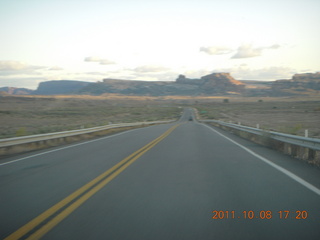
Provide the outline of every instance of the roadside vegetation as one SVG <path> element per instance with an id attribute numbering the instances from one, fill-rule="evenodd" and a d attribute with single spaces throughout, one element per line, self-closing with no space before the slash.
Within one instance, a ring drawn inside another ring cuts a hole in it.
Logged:
<path id="1" fill-rule="evenodd" d="M 303 136 L 306 128 L 309 132 L 309 136 L 320 138 L 320 97 L 260 98 L 251 97 L 223 96 L 210 97 L 204 96 L 191 97 L 187 96 L 162 96 L 158 97 L 138 96 L 126 96 L 109 94 L 102 96 L 11 96 L 0 97 L 0 138 L 12 137 L 78 129 L 118 123 L 123 123 L 178 119 L 184 107 L 196 107 L 201 119 L 210 119 L 221 120 L 253 127 L 257 127 L 257 123 L 261 129 L 270 130 Z"/>
<path id="2" fill-rule="evenodd" d="M 123 123 L 177 119 L 180 115 L 182 111 L 178 107 L 164 104 L 160 102 L 150 100 L 136 98 L 130 99 L 117 99 L 83 97 L 79 98 L 63 97 L 13 97 L 1 97 L 0 102 L 0 138 L 12 137 L 53 132 L 63 131 L 100 126 L 117 123 Z"/>
<path id="3" fill-rule="evenodd" d="M 224 100 L 207 103 L 196 104 L 195 106 L 198 110 L 199 114 L 202 119 L 211 119 L 220 120 L 253 127 L 257 127 L 257 123 L 260 129 L 271 130 L 296 135 L 304 136 L 305 129 L 308 129 L 309 133 L 309 137 L 315 137 L 320 138 L 320 99 L 312 98 L 311 99 L 305 98 L 301 99 L 297 98 L 270 98 L 260 99 L 254 98 L 236 99 Z"/>

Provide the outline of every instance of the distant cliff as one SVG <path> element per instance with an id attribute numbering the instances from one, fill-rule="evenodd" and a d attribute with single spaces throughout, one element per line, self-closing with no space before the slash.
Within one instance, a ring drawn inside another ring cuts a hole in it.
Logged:
<path id="1" fill-rule="evenodd" d="M 196 85 L 198 88 L 195 90 L 200 94 L 210 95 L 214 94 L 215 95 L 231 93 L 231 92 L 236 93 L 243 93 L 245 84 L 241 82 L 234 79 L 230 74 L 231 73 L 213 73 L 208 75 L 204 76 L 199 79 L 191 79 L 187 78 L 183 75 L 179 75 L 179 76 L 176 81 L 176 83 L 184 85 Z"/>
<path id="2" fill-rule="evenodd" d="M 303 95 L 310 94 L 319 93 L 320 89 L 320 72 L 316 72 L 318 73 L 311 73 L 297 74 L 293 75 L 292 79 L 286 80 L 278 80 L 273 82 L 272 85 L 272 90 L 275 94 L 280 95 Z"/>
<path id="3" fill-rule="evenodd" d="M 309 82 L 311 81 L 320 82 L 320 72 L 315 72 L 317 73 L 309 73 L 297 74 L 293 75 L 292 80 L 295 81 L 304 81 Z"/>
<path id="4" fill-rule="evenodd" d="M 114 93 L 130 95 L 147 95 L 154 96 L 177 95 L 224 95 L 232 93 L 241 93 L 244 89 L 244 84 L 236 80 L 228 73 L 215 73 L 202 77 L 199 79 L 188 79 L 183 75 L 179 75 L 175 82 L 163 81 L 136 81 L 112 79 L 105 79 L 100 83 L 93 83 L 88 85 L 80 90 L 78 93 L 99 95 L 105 93 Z"/>
<path id="5" fill-rule="evenodd" d="M 170 95 L 175 96 L 197 96 L 201 95 L 208 96 L 215 96 L 233 94 L 240 94 L 243 96 L 272 96 L 276 97 L 280 96 L 301 95 L 309 95 L 319 94 L 320 90 L 320 72 L 314 73 L 295 74 L 291 79 L 266 82 L 260 81 L 240 81 L 236 80 L 228 73 L 214 73 L 194 79 L 188 78 L 183 75 L 179 75 L 175 81 L 143 81 L 135 80 L 105 79 L 101 82 L 87 82 L 71 80 L 61 80 L 41 82 L 35 91 L 27 89 L 6 87 L 0 89 L 1 95 L 10 94 L 18 94 L 57 95 L 78 94 L 99 95 L 111 93 L 127 95 L 150 96 L 165 96 Z"/>
<path id="6" fill-rule="evenodd" d="M 89 82 L 78 81 L 72 80 L 55 80 L 51 81 L 41 82 L 38 87 L 33 93 L 33 94 L 40 95 L 50 95 L 69 94 L 75 94 L 81 89 L 91 83 Z"/>
<path id="7" fill-rule="evenodd" d="M 197 88 L 191 87 L 187 85 L 181 86 L 175 82 L 165 81 L 148 81 L 126 80 L 104 79 L 103 82 L 93 83 L 85 87 L 78 92 L 82 94 L 100 95 L 106 93 L 113 93 L 126 95 L 151 96 L 179 95 L 195 95 Z"/>

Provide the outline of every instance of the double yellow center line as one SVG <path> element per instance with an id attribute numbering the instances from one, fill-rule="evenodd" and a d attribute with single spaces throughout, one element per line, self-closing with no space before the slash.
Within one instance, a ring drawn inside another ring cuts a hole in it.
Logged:
<path id="1" fill-rule="evenodd" d="M 175 125 L 169 129 L 162 135 L 127 157 L 111 168 L 77 190 L 38 216 L 32 220 L 4 239 L 5 240 L 16 240 L 21 238 L 31 240 L 39 239 L 47 233 L 69 215 L 92 196 L 96 193 L 117 176 L 135 161 L 144 154 L 169 135 L 179 125 Z"/>

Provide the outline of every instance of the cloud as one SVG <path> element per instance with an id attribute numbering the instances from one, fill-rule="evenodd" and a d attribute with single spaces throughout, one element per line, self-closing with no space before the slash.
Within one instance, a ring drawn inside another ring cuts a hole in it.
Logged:
<path id="1" fill-rule="evenodd" d="M 58 71 L 65 70 L 63 68 L 56 66 L 54 66 L 50 68 L 47 70 L 54 71 Z"/>
<path id="2" fill-rule="evenodd" d="M 276 49 L 280 48 L 280 44 L 274 44 L 269 46 L 263 47 L 253 47 L 252 44 L 243 44 L 236 49 L 237 50 L 228 47 L 222 46 L 214 46 L 200 47 L 200 52 L 203 52 L 210 55 L 222 55 L 231 53 L 236 51 L 236 53 L 231 57 L 232 59 L 243 58 L 249 58 L 254 57 L 261 56 L 263 51 L 265 50 L 272 49 Z"/>
<path id="3" fill-rule="evenodd" d="M 35 72 L 38 70 L 48 68 L 44 66 L 42 66 L 30 65 L 22 62 L 16 61 L 0 61 L 0 75 L 12 75 L 29 74 L 33 74 L 38 75 L 39 73 Z"/>
<path id="4" fill-rule="evenodd" d="M 0 61 L 0 71 L 17 71 L 34 70 L 46 68 L 43 66 L 39 66 L 29 65 L 25 63 L 17 61 Z"/>
<path id="5" fill-rule="evenodd" d="M 279 44 L 276 44 L 272 45 L 266 48 L 269 49 L 277 49 L 281 47 Z"/>
<path id="6" fill-rule="evenodd" d="M 200 52 L 204 52 L 210 55 L 219 55 L 228 54 L 234 51 L 233 49 L 227 47 L 221 46 L 212 46 L 210 47 L 200 47 Z"/>
<path id="7" fill-rule="evenodd" d="M 92 57 L 87 57 L 83 60 L 86 62 L 97 62 L 101 65 L 108 65 L 115 64 L 115 62 L 107 59 L 103 59 L 98 57 L 90 56 Z"/>
<path id="8" fill-rule="evenodd" d="M 263 51 L 269 49 L 276 49 L 280 48 L 280 45 L 276 44 L 272 45 L 271 46 L 254 48 L 251 44 L 244 44 L 240 46 L 239 46 L 235 55 L 231 57 L 232 59 L 245 58 L 249 58 L 254 57 L 261 56 Z"/>
<path id="9" fill-rule="evenodd" d="M 116 64 L 114 63 L 116 62 L 105 59 L 101 59 L 100 61 L 100 65 L 107 65 Z"/>
<path id="10" fill-rule="evenodd" d="M 253 48 L 252 45 L 240 45 L 238 49 L 236 54 L 230 58 L 236 59 L 234 58 L 247 58 L 259 56 L 261 55 L 262 49 L 260 48 Z"/>
<path id="11" fill-rule="evenodd" d="M 21 62 L 15 61 L 0 61 L 0 71 L 12 71 L 21 70 L 27 68 L 27 65 Z"/>
<path id="12" fill-rule="evenodd" d="M 100 62 L 100 58 L 96 57 L 87 57 L 83 60 L 86 62 Z"/>

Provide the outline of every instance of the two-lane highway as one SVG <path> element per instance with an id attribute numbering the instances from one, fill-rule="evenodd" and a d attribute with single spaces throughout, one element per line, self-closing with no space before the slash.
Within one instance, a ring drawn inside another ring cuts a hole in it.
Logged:
<path id="1" fill-rule="evenodd" d="M 129 131 L 95 140 L 27 154 L 0 160 L 0 239 L 178 239 L 320 239 L 320 177 L 318 170 L 289 157 L 249 142 L 227 133 L 189 119 L 193 114 L 191 109 L 185 111 L 179 122 L 148 127 Z"/>

